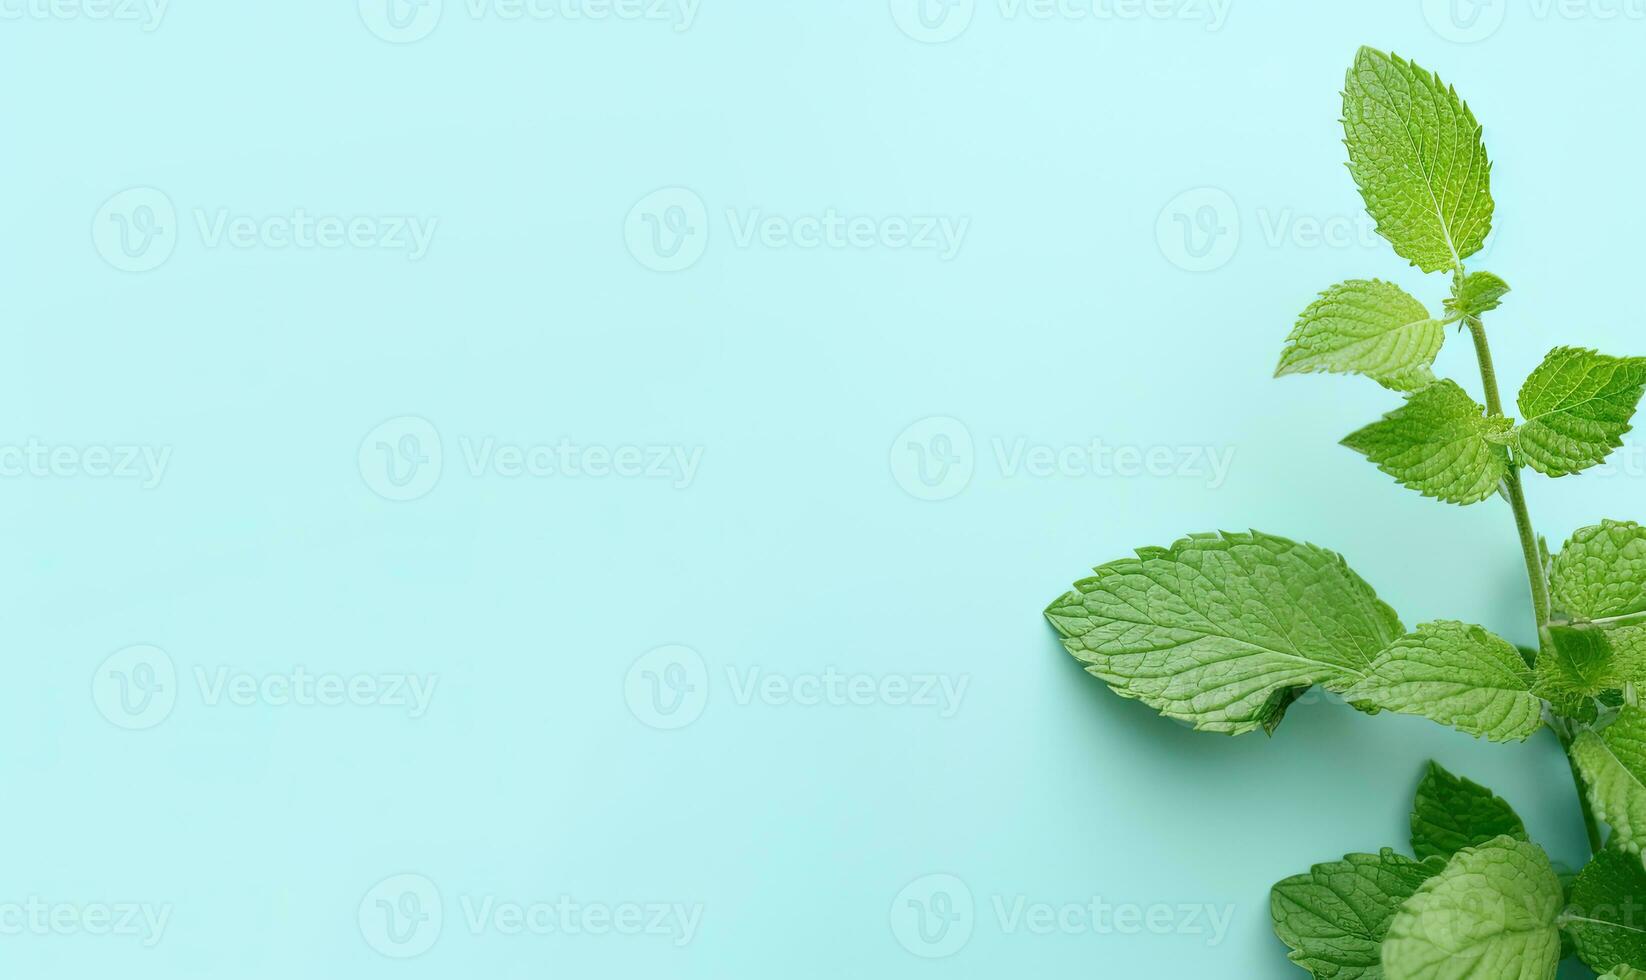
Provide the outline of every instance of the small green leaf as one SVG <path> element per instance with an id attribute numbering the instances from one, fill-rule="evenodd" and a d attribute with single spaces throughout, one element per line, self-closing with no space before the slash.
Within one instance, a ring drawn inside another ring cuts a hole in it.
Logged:
<path id="1" fill-rule="evenodd" d="M 1410 396 L 1405 405 L 1343 440 L 1344 445 L 1362 454 L 1406 487 L 1451 503 L 1473 504 L 1494 494 L 1509 469 L 1508 449 L 1491 441 L 1494 434 L 1509 431 L 1513 422 L 1501 417 L 1486 417 L 1484 408 L 1474 401 L 1454 382 L 1447 380 L 1429 386 Z"/>
<path id="2" fill-rule="evenodd" d="M 1646 972 L 1634 969 L 1626 965 L 1619 965 L 1614 967 L 1608 972 L 1600 977 L 1599 980 L 1646 980 Z"/>
<path id="3" fill-rule="evenodd" d="M 1520 841 L 1529 839 L 1524 825 L 1510 805 L 1487 789 L 1467 779 L 1458 777 L 1431 760 L 1425 776 L 1417 788 L 1411 820 L 1412 846 L 1418 858 L 1438 857 L 1447 860 L 1458 851 L 1483 844 L 1499 836 L 1508 836 Z"/>
<path id="4" fill-rule="evenodd" d="M 1340 693 L 1361 677 L 1379 651 L 1404 631 L 1396 614 L 1334 552 L 1257 532 L 1191 536 L 1163 548 L 1140 549 L 1137 557 L 1103 564 L 1045 611 L 1068 651 L 1121 696 L 1140 700 L 1162 713 L 1208 731 L 1237 734 L 1272 726 L 1298 689 L 1320 684 Z"/>
<path id="5" fill-rule="evenodd" d="M 1598 972 L 1620 964 L 1646 968 L 1646 871 L 1639 856 L 1612 850 L 1597 853 L 1579 875 L 1572 887 L 1568 907 L 1562 917 L 1564 927 L 1583 962 Z"/>
<path id="6" fill-rule="evenodd" d="M 1614 649 L 1607 633 L 1599 628 L 1550 627 L 1551 645 L 1538 659 L 1534 689 L 1539 696 L 1554 702 L 1594 697 L 1608 690 L 1620 689 L 1630 678 L 1619 674 Z"/>
<path id="7" fill-rule="evenodd" d="M 1499 307 L 1503 298 L 1511 291 L 1507 283 L 1495 274 L 1483 271 L 1468 274 L 1461 284 L 1457 296 L 1447 298 L 1444 302 L 1445 307 L 1451 312 L 1478 317 Z"/>
<path id="8" fill-rule="evenodd" d="M 1532 693 L 1533 674 L 1513 645 L 1478 626 L 1444 621 L 1426 624 L 1392 644 L 1372 664 L 1365 677 L 1344 693 L 1346 700 L 1400 713 L 1421 715 L 1464 732 L 1493 741 L 1524 740 L 1541 727 L 1541 702 Z"/>
<path id="9" fill-rule="evenodd" d="M 1452 268 L 1481 248 L 1489 232 L 1494 208 L 1490 192 L 1490 167 L 1478 122 L 1458 94 L 1429 72 L 1401 58 L 1362 47 L 1347 78 L 1342 107 L 1351 171 L 1380 234 L 1390 241 L 1397 253 L 1428 273 Z"/>
<path id="10" fill-rule="evenodd" d="M 1430 317 L 1424 305 L 1396 285 L 1377 280 L 1352 280 L 1330 288 L 1305 310 L 1289 337 L 1275 376 L 1317 372 L 1360 373 L 1396 390 L 1408 391 L 1423 387 L 1435 379 L 1430 368 L 1445 339 L 1444 325 Z"/>
<path id="11" fill-rule="evenodd" d="M 1554 602 L 1569 615 L 1588 619 L 1602 619 L 1646 612 L 1646 529 L 1632 522 L 1609 521 L 1577 531 L 1552 563 L 1551 585 Z"/>
<path id="12" fill-rule="evenodd" d="M 1631 429 L 1631 419 L 1646 387 L 1646 358 L 1615 358 L 1580 348 L 1565 347 L 1554 349 L 1526 381 L 1517 400 L 1525 420 L 1519 432 L 1518 449 L 1527 462 L 1542 473 L 1556 477 L 1573 474 L 1603 462 Z"/>
<path id="13" fill-rule="evenodd" d="M 1621 708 L 1615 722 L 1597 732 L 1592 730 L 1581 733 L 1573 743 L 1571 754 L 1581 770 L 1593 809 L 1612 829 L 1611 843 L 1638 854 L 1646 840 L 1646 711 L 1628 706 Z"/>
<path id="14" fill-rule="evenodd" d="M 1334 980 L 1377 980 L 1384 976 L 1380 961 L 1380 945 L 1397 910 L 1422 883 L 1442 870 L 1441 862 L 1418 862 L 1385 848 L 1378 855 L 1350 854 L 1341 861 L 1315 865 L 1309 873 L 1288 878 L 1275 885 L 1271 894 L 1271 914 L 1276 934 L 1290 949 L 1289 958 L 1316 977 Z"/>
<path id="15" fill-rule="evenodd" d="M 1387 980 L 1553 980 L 1560 957 L 1561 940 L 1557 922 L 1563 899 L 1562 886 L 1543 850 L 1534 844 L 1502 836 L 1486 844 L 1457 853 L 1442 872 L 1424 883 L 1399 911 L 1391 923 L 1382 949 L 1382 961 Z"/>

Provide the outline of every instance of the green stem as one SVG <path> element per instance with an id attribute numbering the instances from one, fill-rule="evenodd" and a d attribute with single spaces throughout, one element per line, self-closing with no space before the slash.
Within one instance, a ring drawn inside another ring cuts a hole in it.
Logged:
<path id="1" fill-rule="evenodd" d="M 1569 763 L 1590 849 L 1592 854 L 1599 853 L 1603 846 L 1598 824 L 1590 804 L 1586 785 L 1576 764 L 1571 755 L 1572 738 L 1564 722 L 1557 718 L 1551 718 L 1551 725 L 1560 741 Z"/>
<path id="2" fill-rule="evenodd" d="M 1538 539 L 1531 521 L 1525 497 L 1519 463 L 1512 461 L 1504 481 L 1504 495 L 1511 506 L 1525 562 L 1537 626 L 1540 655 L 1547 655 L 1550 645 L 1549 625 L 1551 616 L 1549 589 Z M 1570 751 L 1573 738 L 1563 718 L 1551 716 L 1551 725 L 1560 741 L 1570 767 L 1591 852 L 1596 854 L 1602 846 L 1598 825 L 1592 810 L 1581 772 Z M 1504 413 L 1496 372 L 1484 327 L 1479 317 L 1464 318 L 1473 338 L 1482 379 L 1488 414 L 1501 417 Z"/>
<path id="3" fill-rule="evenodd" d="M 1646 612 L 1623 615 L 1589 620 L 1581 625 L 1604 629 L 1612 629 L 1630 626 L 1646 624 Z"/>
<path id="4" fill-rule="evenodd" d="M 1510 466 L 1504 481 L 1505 495 L 1512 509 L 1526 565 L 1539 637 L 1539 650 L 1547 646 L 1546 632 L 1551 616 L 1548 585 L 1544 571 L 1541 551 L 1529 514 L 1518 464 Z M 1483 324 L 1478 317 L 1467 317 L 1466 321 L 1474 341 L 1484 389 L 1488 414 L 1501 417 L 1504 413 L 1493 360 Z"/>

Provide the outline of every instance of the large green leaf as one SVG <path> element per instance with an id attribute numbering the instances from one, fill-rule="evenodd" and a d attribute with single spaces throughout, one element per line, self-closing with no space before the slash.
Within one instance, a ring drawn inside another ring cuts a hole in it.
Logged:
<path id="1" fill-rule="evenodd" d="M 1351 171 L 1380 234 L 1390 241 L 1396 252 L 1426 272 L 1452 269 L 1481 248 L 1490 230 L 1494 206 L 1490 192 L 1490 167 L 1478 122 L 1458 94 L 1431 73 L 1399 57 L 1363 47 L 1348 74 L 1343 101 L 1343 119 Z"/>
<path id="2" fill-rule="evenodd" d="M 1140 549 L 1137 556 L 1102 565 L 1045 611 L 1069 651 L 1121 696 L 1140 700 L 1164 714 L 1209 731 L 1237 734 L 1273 726 L 1299 689 L 1320 684 L 1340 693 L 1362 677 L 1378 653 L 1404 631 L 1396 614 L 1334 552 L 1255 531 L 1190 536 L 1166 548 Z"/>
<path id="3" fill-rule="evenodd" d="M 1584 731 L 1574 742 L 1570 753 L 1581 770 L 1594 811 L 1612 828 L 1611 843 L 1638 854 L 1646 842 L 1646 711 L 1632 707 L 1623 707 L 1612 724 L 1599 731 Z"/>
<path id="4" fill-rule="evenodd" d="M 1409 397 L 1405 405 L 1344 439 L 1342 444 L 1362 454 L 1403 485 L 1431 497 L 1458 504 L 1473 504 L 1495 493 L 1510 466 L 1507 448 L 1493 439 L 1509 432 L 1513 423 L 1501 417 L 1491 417 L 1454 382 L 1447 380 L 1428 386 Z"/>
<path id="5" fill-rule="evenodd" d="M 1517 448 L 1526 461 L 1542 473 L 1557 477 L 1579 472 L 1603 462 L 1631 429 L 1631 420 L 1646 387 L 1646 358 L 1614 358 L 1581 348 L 1564 347 L 1553 350 L 1525 383 L 1517 399 L 1524 421 L 1517 433 Z"/>
<path id="6" fill-rule="evenodd" d="M 1598 972 L 1620 964 L 1646 969 L 1646 871 L 1638 855 L 1609 850 L 1597 853 L 1579 875 L 1572 887 L 1568 907 L 1562 918 L 1563 925 L 1583 961 Z"/>
<path id="7" fill-rule="evenodd" d="M 1418 862 L 1385 848 L 1379 855 L 1349 854 L 1341 861 L 1315 865 L 1309 873 L 1288 878 L 1275 885 L 1271 894 L 1271 914 L 1276 934 L 1290 949 L 1289 958 L 1316 977 L 1334 980 L 1376 980 L 1383 977 L 1379 951 L 1389 924 L 1402 903 L 1443 867 L 1441 862 Z"/>
<path id="8" fill-rule="evenodd" d="M 1377 280 L 1352 280 L 1330 288 L 1303 313 L 1289 337 L 1275 376 L 1316 372 L 1360 373 L 1396 390 L 1413 390 L 1434 382 L 1430 368 L 1445 339 L 1443 324 L 1431 318 L 1423 304 L 1395 285 Z"/>
<path id="9" fill-rule="evenodd" d="M 1570 615 L 1590 619 L 1600 619 L 1646 612 L 1646 529 L 1636 523 L 1608 521 L 1578 530 L 1551 563 L 1551 586 L 1555 604 Z"/>
<path id="10" fill-rule="evenodd" d="M 1423 625 L 1386 648 L 1344 697 L 1354 703 L 1407 714 L 1417 714 L 1491 741 L 1524 740 L 1541 726 L 1541 702 L 1532 692 L 1533 674 L 1514 645 L 1480 627 L 1457 622 L 1443 621 Z"/>
<path id="11" fill-rule="evenodd" d="M 1432 760 L 1416 791 L 1411 819 L 1412 846 L 1418 858 L 1438 857 L 1445 859 L 1466 848 L 1481 845 L 1502 835 L 1523 841 L 1528 839 L 1524 824 L 1509 804 L 1485 788 L 1467 779 L 1454 775 Z"/>
<path id="12" fill-rule="evenodd" d="M 1562 952 L 1557 920 L 1563 900 L 1562 886 L 1543 850 L 1534 844 L 1502 836 L 1486 844 L 1457 853 L 1442 872 L 1424 883 L 1394 917 L 1382 948 L 1382 963 L 1388 980 L 1552 980 Z"/>

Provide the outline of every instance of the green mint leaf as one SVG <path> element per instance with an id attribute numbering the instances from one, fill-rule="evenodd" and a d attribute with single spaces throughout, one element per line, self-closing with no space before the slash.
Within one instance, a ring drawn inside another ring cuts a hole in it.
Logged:
<path id="1" fill-rule="evenodd" d="M 1430 368 L 1445 339 L 1444 325 L 1431 317 L 1423 304 L 1395 285 L 1378 280 L 1352 280 L 1332 287 L 1304 311 L 1289 337 L 1275 376 L 1320 372 L 1363 374 L 1394 390 L 1411 391 L 1434 381 Z"/>
<path id="2" fill-rule="evenodd" d="M 1646 711 L 1628 706 L 1621 708 L 1615 721 L 1600 731 L 1584 731 L 1573 742 L 1571 753 L 1583 776 L 1591 803 L 1597 815 L 1612 827 L 1611 843 L 1638 854 L 1646 840 Z"/>
<path id="3" fill-rule="evenodd" d="M 1537 471 L 1555 477 L 1576 473 L 1603 462 L 1622 442 L 1622 436 L 1631 430 L 1631 419 L 1646 387 L 1646 358 L 1616 358 L 1579 348 L 1566 347 L 1554 349 L 1526 381 L 1517 399 L 1524 419 L 1517 442 L 1520 453 Z"/>
<path id="4" fill-rule="evenodd" d="M 1271 893 L 1271 914 L 1276 935 L 1290 948 L 1289 959 L 1316 977 L 1337 980 L 1378 980 L 1384 976 L 1380 960 L 1380 948 L 1391 921 L 1400 907 L 1423 883 L 1443 869 L 1441 862 L 1419 862 L 1384 848 L 1378 855 L 1349 854 L 1342 861 L 1317 864 L 1308 873 L 1288 878 L 1275 885 Z"/>
<path id="5" fill-rule="evenodd" d="M 1453 313 L 1477 317 L 1500 307 L 1502 300 L 1511 290 L 1504 280 L 1489 272 L 1476 272 L 1467 275 L 1461 284 L 1456 297 L 1449 297 L 1444 302 L 1446 309 Z"/>
<path id="6" fill-rule="evenodd" d="M 1484 408 L 1472 400 L 1457 383 L 1447 380 L 1429 386 L 1410 396 L 1405 405 L 1344 439 L 1342 444 L 1360 453 L 1405 486 L 1446 502 L 1466 505 L 1484 500 L 1495 492 L 1510 467 L 1508 449 L 1495 443 L 1492 437 L 1513 427 L 1509 419 L 1486 416 Z"/>
<path id="7" fill-rule="evenodd" d="M 1583 962 L 1598 972 L 1620 964 L 1646 968 L 1646 872 L 1640 857 L 1613 850 L 1597 853 L 1572 884 L 1568 907 L 1562 917 L 1564 928 Z"/>
<path id="8" fill-rule="evenodd" d="M 1601 976 L 1598 980 L 1646 980 L 1646 972 L 1634 969 L 1626 965 L 1620 964 Z"/>
<path id="9" fill-rule="evenodd" d="M 1598 720 L 1599 716 L 1601 698 L 1572 695 L 1558 695 L 1552 698 L 1540 693 L 1545 699 L 1550 701 L 1551 709 L 1554 713 L 1583 725 L 1592 725 Z"/>
<path id="10" fill-rule="evenodd" d="M 1587 619 L 1601 619 L 1646 612 L 1646 529 L 1632 522 L 1619 522 L 1606 520 L 1601 525 L 1579 529 L 1551 564 L 1551 587 L 1555 605 L 1570 615 Z"/>
<path id="11" fill-rule="evenodd" d="M 1524 740 L 1541 727 L 1541 702 L 1532 692 L 1533 675 L 1514 645 L 1480 627 L 1457 622 L 1442 621 L 1427 624 L 1394 642 L 1375 659 L 1364 677 L 1342 695 L 1351 702 L 1400 713 L 1421 715 L 1477 737 L 1483 736 L 1492 741 Z"/>
<path id="12" fill-rule="evenodd" d="M 1446 859 L 1465 848 L 1479 846 L 1501 835 L 1524 841 L 1528 836 L 1522 821 L 1508 803 L 1485 788 L 1465 778 L 1459 778 L 1431 760 L 1426 774 L 1417 788 L 1411 819 L 1412 847 L 1419 858 L 1437 857 Z"/>
<path id="13" fill-rule="evenodd" d="M 1396 252 L 1427 273 L 1453 268 L 1481 248 L 1489 232 L 1494 208 L 1490 192 L 1490 168 L 1479 123 L 1459 96 L 1433 74 L 1401 58 L 1363 47 L 1347 77 L 1343 103 L 1343 119 L 1351 171 L 1380 234 L 1391 242 Z"/>
<path id="14" fill-rule="evenodd" d="M 1578 700 L 1595 697 L 1608 690 L 1620 689 L 1631 678 L 1619 672 L 1620 665 L 1610 638 L 1606 632 L 1600 629 L 1557 626 L 1550 628 L 1551 645 L 1537 660 L 1535 692 L 1541 697 L 1561 705 L 1568 705 Z"/>
<path id="15" fill-rule="evenodd" d="M 1236 734 L 1272 727 L 1298 689 L 1320 684 L 1342 692 L 1362 676 L 1378 652 L 1404 632 L 1398 616 L 1334 552 L 1256 532 L 1192 535 L 1166 548 L 1139 549 L 1138 556 L 1105 564 L 1048 607 L 1046 616 L 1063 639 L 1066 649 L 1121 696 L 1140 700 L 1165 715 L 1209 731 Z"/>
<path id="16" fill-rule="evenodd" d="M 1536 845 L 1502 836 L 1486 844 L 1458 852 L 1440 874 L 1426 881 L 1393 918 L 1382 948 L 1382 961 L 1387 980 L 1553 980 L 1560 957 L 1561 939 L 1557 921 L 1563 900 L 1562 886 L 1544 851 Z"/>

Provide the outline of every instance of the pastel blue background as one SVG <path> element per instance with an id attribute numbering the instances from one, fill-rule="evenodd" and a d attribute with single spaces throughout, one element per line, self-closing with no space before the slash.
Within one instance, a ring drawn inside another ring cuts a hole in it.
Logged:
<path id="1" fill-rule="evenodd" d="M 1437 306 L 1446 283 L 1418 275 L 1365 233 L 1337 130 L 1342 73 L 1360 43 L 1402 51 L 1459 85 L 1487 127 L 1501 230 L 1486 263 L 1517 290 L 1490 325 L 1510 389 L 1558 341 L 1638 354 L 1646 344 L 1624 295 L 1637 274 L 1643 19 L 1561 16 L 1537 0 L 1483 4 L 1485 39 L 1465 45 L 1433 4 L 1232 0 L 1226 20 L 1007 18 L 991 0 L 946 44 L 901 32 L 885 0 L 809 4 L 703 0 L 688 31 L 650 20 L 477 21 L 451 0 L 436 31 L 410 44 L 379 39 L 353 3 L 234 4 L 173 0 L 157 30 L 72 16 L 0 20 L 8 369 L 0 393 L 0 445 L 167 447 L 163 481 L 29 475 L 0 479 L 7 682 L 1 688 L 0 900 L 171 905 L 163 941 L 29 931 L 0 935 L 0 971 L 9 977 L 884 977 L 1299 976 L 1268 929 L 1269 883 L 1341 852 L 1404 844 L 1407 798 L 1431 756 L 1504 794 L 1559 861 L 1584 855 L 1571 786 L 1553 737 L 1494 747 L 1410 718 L 1362 716 L 1318 698 L 1295 708 L 1274 738 L 1198 735 L 1111 695 L 1063 655 L 1039 610 L 1089 566 L 1193 530 L 1257 527 L 1337 548 L 1410 622 L 1461 617 L 1526 640 L 1525 588 L 1508 512 L 1499 502 L 1458 510 L 1403 491 L 1335 442 L 1395 403 L 1373 384 L 1340 378 L 1269 379 L 1281 339 L 1316 291 L 1345 277 L 1389 277 Z M 437 218 L 430 252 L 208 247 L 193 214 L 279 215 L 318 214 Z M 461 900 L 591 903 L 701 902 L 701 925 L 684 946 L 666 937 L 473 934 Z M 470 476 L 457 441 L 470 437 L 511 443 L 703 448 L 695 479 Z M 725 214 L 948 216 L 971 221 L 960 250 L 739 247 Z M 438 675 L 426 716 L 389 706 L 208 705 L 192 670 L 278 674 Z M 1027 901 L 1233 906 L 1229 936 L 1008 932 L 990 903 Z M 960 707 L 739 702 L 726 668 L 789 679 L 825 672 L 966 679 Z M 993 447 L 1091 443 L 1234 451 L 1229 477 L 1006 473 Z M 152 272 L 113 269 L 91 234 L 105 200 L 132 187 L 158 187 L 177 208 L 175 254 Z M 356 916 L 374 885 L 407 872 L 439 887 L 445 927 L 419 958 L 380 956 Z M 977 902 L 970 940 L 946 959 L 918 958 L 900 943 L 893 898 L 931 872 L 957 876 Z M 138 643 L 161 647 L 178 670 L 175 710 L 147 731 L 113 725 L 98 709 L 105 657 Z M 1642 517 L 1639 449 L 1604 476 L 1530 485 L 1535 520 L 1553 542 L 1600 516 Z M 389 502 L 356 452 L 380 422 L 427 418 L 445 445 L 441 482 L 418 500 Z M 952 417 L 974 440 L 972 481 L 948 500 L 916 500 L 893 475 L 909 424 Z M 641 656 L 672 643 L 697 651 L 707 672 L 702 717 L 676 731 L 652 728 L 629 676 Z M 704 202 L 700 260 L 659 274 L 625 225 L 637 200 L 675 186 Z M 1157 229 L 1182 191 L 1222 190 L 1228 262 L 1194 273 Z M 1451 340 L 1441 367 L 1472 380 L 1469 345 Z M 1322 245 L 1309 222 L 1350 234 Z"/>

